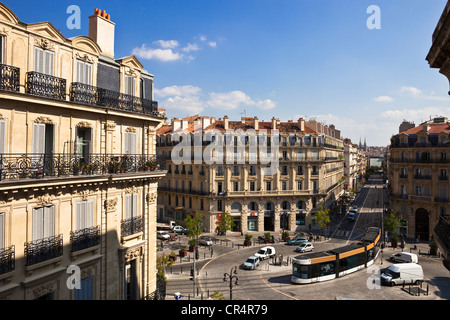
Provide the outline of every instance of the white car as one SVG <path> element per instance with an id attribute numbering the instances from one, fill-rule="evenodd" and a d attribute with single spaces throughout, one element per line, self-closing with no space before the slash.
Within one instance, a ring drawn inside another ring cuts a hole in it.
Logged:
<path id="1" fill-rule="evenodd" d="M 413 253 L 401 252 L 399 253 L 391 254 L 390 259 L 395 262 L 414 263 L 418 263 L 418 256 L 415 254 Z"/>
<path id="2" fill-rule="evenodd" d="M 312 243 L 308 242 L 307 243 L 303 243 L 298 246 L 295 250 L 296 251 L 301 253 L 306 252 L 313 251 L 314 249 L 314 247 Z"/>
<path id="3" fill-rule="evenodd" d="M 170 235 L 167 233 L 163 231 L 157 231 L 157 238 L 163 240 L 168 240 L 170 239 Z"/>
<path id="4" fill-rule="evenodd" d="M 264 247 L 259 250 L 254 256 L 258 257 L 261 260 L 268 259 L 274 256 L 275 256 L 276 252 L 274 247 L 268 246 L 269 247 Z"/>
<path id="5" fill-rule="evenodd" d="M 207 246 L 212 246 L 213 242 L 212 243 L 212 239 L 206 236 L 201 236 L 199 239 L 199 244 L 201 244 Z"/>
<path id="6" fill-rule="evenodd" d="M 179 225 L 175 226 L 175 228 L 174 226 L 173 231 L 177 233 L 181 233 L 184 229 L 185 228 Z"/>
<path id="7" fill-rule="evenodd" d="M 260 258 L 255 256 L 251 256 L 244 262 L 243 267 L 244 269 L 248 269 L 252 270 L 256 269 L 257 265 L 258 267 L 260 263 Z"/>

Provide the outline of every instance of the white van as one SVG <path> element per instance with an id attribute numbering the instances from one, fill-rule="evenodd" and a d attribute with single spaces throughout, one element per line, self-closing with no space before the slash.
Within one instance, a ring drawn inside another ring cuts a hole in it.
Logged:
<path id="1" fill-rule="evenodd" d="M 406 284 L 417 283 L 424 280 L 423 268 L 419 265 L 414 263 L 408 263 L 406 264 L 392 264 L 389 268 L 381 270 L 381 282 L 388 284 L 392 286 L 397 284 L 401 284 L 405 283 Z"/>
<path id="2" fill-rule="evenodd" d="M 413 253 L 401 252 L 399 253 L 391 254 L 390 259 L 395 262 L 414 263 L 418 263 L 418 256 L 415 254 Z"/>
<path id="3" fill-rule="evenodd" d="M 276 252 L 275 253 L 275 248 L 270 246 L 268 246 L 260 249 L 254 256 L 258 257 L 261 260 L 267 259 L 272 257 L 275 256 Z"/>

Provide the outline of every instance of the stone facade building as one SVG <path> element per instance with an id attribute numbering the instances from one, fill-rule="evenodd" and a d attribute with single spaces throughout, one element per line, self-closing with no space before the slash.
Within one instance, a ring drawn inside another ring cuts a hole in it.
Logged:
<path id="1" fill-rule="evenodd" d="M 226 116 L 222 119 L 195 116 L 182 119 L 173 119 L 172 123 L 160 127 L 157 132 L 157 157 L 166 159 L 165 169 L 169 172 L 160 185 L 158 200 L 158 220 L 173 220 L 182 225 L 186 216 L 196 211 L 202 215 L 205 231 L 213 233 L 220 224 L 220 218 L 223 213 L 229 213 L 233 216 L 235 225 L 234 231 L 268 231 L 277 232 L 281 230 L 300 231 L 307 231 L 317 227 L 314 218 L 314 214 L 320 206 L 327 208 L 344 192 L 344 145 L 339 132 L 333 128 L 316 123 L 316 130 L 310 128 L 304 120 L 282 122 L 274 118 L 270 121 L 261 121 L 256 117 L 246 117 L 238 121 L 232 121 Z M 175 162 L 174 158 L 180 150 L 174 151 L 178 142 L 171 141 L 178 131 L 192 136 L 188 149 L 193 149 L 198 145 L 200 157 L 193 155 L 183 162 Z M 211 145 L 210 140 L 205 139 L 206 133 L 214 130 L 229 149 L 224 149 L 212 164 L 206 161 L 204 155 Z M 260 154 L 254 155 L 250 149 L 257 146 L 250 137 L 253 132 L 256 136 L 265 135 L 267 139 L 256 147 L 263 148 L 263 154 L 271 155 L 278 165 L 273 173 L 266 174 L 264 170 L 273 164 L 265 162 Z M 200 136 L 199 145 L 195 140 L 196 133 Z M 274 141 L 279 142 L 275 149 Z"/>
<path id="2" fill-rule="evenodd" d="M 89 35 L 67 39 L 49 22 L 25 24 L 6 5 L 0 4 L 0 279 L 0 299 L 93 299 L 97 300 L 140 299 L 156 292 L 156 202 L 158 181 L 166 174 L 160 170 L 148 171 L 146 165 L 155 160 L 155 128 L 162 120 L 157 111 L 157 104 L 152 100 L 153 76 L 144 70 L 142 64 L 133 56 L 115 59 L 113 44 L 115 25 L 104 11 L 97 10 L 89 19 Z"/>

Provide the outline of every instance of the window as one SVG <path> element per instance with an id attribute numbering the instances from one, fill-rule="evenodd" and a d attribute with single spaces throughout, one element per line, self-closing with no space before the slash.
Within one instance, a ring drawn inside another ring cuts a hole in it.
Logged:
<path id="1" fill-rule="evenodd" d="M 136 193 L 132 194 L 126 194 L 125 197 L 125 220 L 132 218 L 134 218 L 138 216 L 138 195 L 139 194 Z"/>
<path id="2" fill-rule="evenodd" d="M 271 181 L 267 181 L 266 184 L 266 191 L 271 191 Z"/>
<path id="3" fill-rule="evenodd" d="M 256 175 L 256 171 L 255 166 L 250 166 L 249 174 L 250 176 L 254 176 Z"/>
<path id="4" fill-rule="evenodd" d="M 221 166 L 217 166 L 216 175 L 219 176 L 223 176 L 223 167 Z"/>
<path id="5" fill-rule="evenodd" d="M 222 200 L 218 200 L 217 203 L 217 209 L 218 211 L 222 211 Z"/>
<path id="6" fill-rule="evenodd" d="M 48 75 L 53 75 L 54 71 L 54 53 L 50 51 L 41 49 L 42 48 L 35 47 L 34 50 L 34 71 Z"/>
<path id="7" fill-rule="evenodd" d="M 233 182 L 233 191 L 239 191 L 239 182 Z"/>
<path id="8" fill-rule="evenodd" d="M 93 277 L 89 277 L 80 281 L 80 289 L 75 289 L 74 294 L 74 300 L 93 300 Z"/>
<path id="9" fill-rule="evenodd" d="M 0 36 L 0 64 L 5 64 L 4 50 L 5 46 L 5 38 L 4 36 Z"/>
<path id="10" fill-rule="evenodd" d="M 125 80 L 124 93 L 128 95 L 134 96 L 134 77 L 130 76 L 125 76 Z"/>
<path id="11" fill-rule="evenodd" d="M 5 153 L 6 137 L 6 120 L 0 120 L 0 154 L 1 154 Z"/>
<path id="12" fill-rule="evenodd" d="M 255 183 L 256 182 L 252 181 L 250 182 L 249 183 L 249 187 L 250 191 L 255 191 Z"/>
<path id="13" fill-rule="evenodd" d="M 286 181 L 282 181 L 282 190 L 285 191 L 287 190 L 287 182 Z"/>
<path id="14" fill-rule="evenodd" d="M 42 239 L 54 236 L 54 224 L 55 216 L 54 218 L 55 210 L 55 206 L 48 206 L 46 207 L 34 208 L 32 215 L 32 239 L 33 241 Z"/>
<path id="15" fill-rule="evenodd" d="M 94 223 L 94 204 L 93 200 L 88 200 L 86 201 L 81 201 L 76 203 L 76 230 L 80 230 L 93 227 Z"/>
<path id="16" fill-rule="evenodd" d="M 298 191 L 303 190 L 302 183 L 302 181 L 298 181 L 297 184 L 297 190 L 300 190 Z"/>
<path id="17" fill-rule="evenodd" d="M 204 200 L 202 199 L 200 199 L 200 210 L 204 210 Z"/>
<path id="18" fill-rule="evenodd" d="M 419 196 L 421 195 L 421 187 L 420 186 L 416 186 L 416 195 Z"/>
<path id="19" fill-rule="evenodd" d="M 125 153 L 127 153 L 131 155 L 136 155 L 137 151 L 136 147 L 137 135 L 135 132 L 125 132 L 124 141 L 124 148 Z"/>
<path id="20" fill-rule="evenodd" d="M 76 82 L 82 83 L 87 85 L 91 85 L 92 83 L 92 64 L 82 61 L 77 60 L 77 77 Z"/>

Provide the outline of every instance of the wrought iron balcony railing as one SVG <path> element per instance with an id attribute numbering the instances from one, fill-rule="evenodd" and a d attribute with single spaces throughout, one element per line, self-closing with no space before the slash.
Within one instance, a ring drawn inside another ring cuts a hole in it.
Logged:
<path id="1" fill-rule="evenodd" d="M 55 99 L 60 100 L 66 100 L 66 80 L 61 78 L 56 77 L 37 72 L 26 72 L 26 93 L 42 97 Z"/>
<path id="2" fill-rule="evenodd" d="M 0 90 L 19 92 L 20 84 L 20 69 L 12 66 L 1 64 L 0 65 Z"/>
<path id="3" fill-rule="evenodd" d="M 134 217 L 124 220 L 121 221 L 121 232 L 123 237 L 129 236 L 140 232 L 143 231 L 143 221 L 142 216 L 136 216 L 138 217 Z"/>
<path id="4" fill-rule="evenodd" d="M 14 270 L 15 268 L 15 248 L 16 247 L 12 246 L 4 249 L 0 249 L 0 275 Z"/>
<path id="5" fill-rule="evenodd" d="M 48 177 L 56 177 L 60 178 L 65 177 L 85 175 L 91 176 L 95 175 L 116 174 L 132 172 L 136 172 L 153 171 L 157 169 L 156 159 L 156 155 L 122 155 L 100 154 L 92 154 L 85 156 L 73 154 L 0 154 L 0 181 L 16 179 L 40 179 Z"/>
<path id="6" fill-rule="evenodd" d="M 76 102 L 104 107 L 110 109 L 151 115 L 154 116 L 158 116 L 158 103 L 155 101 L 139 98 L 131 95 L 123 94 L 118 92 L 92 86 L 81 83 L 71 83 L 70 100 Z"/>
<path id="7" fill-rule="evenodd" d="M 434 230 L 438 238 L 438 240 L 445 249 L 445 250 L 450 251 L 450 216 L 448 215 L 441 215 L 439 221 Z"/>
<path id="8" fill-rule="evenodd" d="M 25 243 L 25 250 L 24 248 L 26 266 L 28 266 L 49 260 L 55 258 L 62 256 L 63 252 L 63 237 L 61 233 L 59 235 L 41 239 Z"/>
<path id="9" fill-rule="evenodd" d="M 97 226 L 78 230 L 70 233 L 70 238 L 72 245 L 72 251 L 74 252 L 89 248 L 96 246 L 100 244 L 100 226 Z"/>

